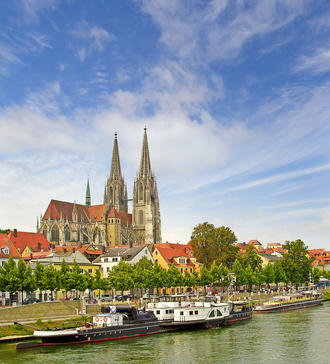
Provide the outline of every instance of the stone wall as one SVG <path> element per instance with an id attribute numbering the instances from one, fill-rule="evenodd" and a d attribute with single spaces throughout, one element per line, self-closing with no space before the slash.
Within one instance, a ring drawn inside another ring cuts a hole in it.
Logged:
<path id="1" fill-rule="evenodd" d="M 8 323 L 16 321 L 20 322 L 29 321 L 34 321 L 38 319 L 44 320 L 48 319 L 67 318 L 76 317 L 83 308 L 83 304 L 82 301 L 56 301 L 54 302 L 44 302 L 20 306 L 14 307 L 8 307 L 0 309 L 0 325 L 4 323 Z M 87 310 L 90 305 L 86 305 Z M 101 308 L 97 305 L 98 309 Z"/>

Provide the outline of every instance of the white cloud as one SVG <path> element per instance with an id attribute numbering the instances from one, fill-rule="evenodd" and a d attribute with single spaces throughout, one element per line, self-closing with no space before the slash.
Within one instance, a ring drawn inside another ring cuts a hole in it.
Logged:
<path id="1" fill-rule="evenodd" d="M 322 47 L 315 50 L 312 54 L 308 55 L 301 55 L 294 69 L 297 72 L 301 72 L 308 71 L 312 74 L 316 75 L 330 71 L 330 48 L 326 48 Z"/>

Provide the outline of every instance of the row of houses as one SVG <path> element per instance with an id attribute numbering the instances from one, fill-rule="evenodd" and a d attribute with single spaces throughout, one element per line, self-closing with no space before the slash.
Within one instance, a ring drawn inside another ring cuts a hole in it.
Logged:
<path id="1" fill-rule="evenodd" d="M 63 259 L 72 271 L 74 262 L 78 263 L 82 272 L 86 271 L 94 277 L 96 270 L 100 270 L 101 274 L 104 278 L 108 277 L 109 272 L 122 260 L 134 264 L 144 257 L 153 262 L 157 262 L 162 268 L 169 269 L 173 264 L 183 275 L 186 270 L 190 273 L 194 272 L 199 272 L 202 266 L 194 257 L 190 244 L 169 243 L 169 242 L 151 245 L 121 246 L 109 248 L 102 247 L 98 248 L 91 244 L 82 244 L 63 246 L 56 246 L 52 244 L 40 233 L 22 232 L 15 229 L 8 234 L 0 234 L 0 264 L 2 267 L 11 255 L 16 263 L 21 256 L 34 270 L 37 261 L 46 266 L 52 263 L 57 270 L 59 270 Z M 258 240 L 251 240 L 247 243 L 240 243 L 236 245 L 240 248 L 240 253 L 244 254 L 248 246 L 252 244 L 257 249 L 258 253 L 262 260 L 262 266 L 264 267 L 269 263 L 273 263 L 282 257 L 283 251 L 282 245 L 278 243 L 268 244 L 265 249 Z M 308 250 L 310 255 L 316 257 L 313 265 L 324 271 L 330 270 L 330 252 L 323 249 Z M 60 291 L 56 298 L 61 299 L 65 293 Z M 47 301 L 47 296 L 45 293 L 42 299 Z"/>

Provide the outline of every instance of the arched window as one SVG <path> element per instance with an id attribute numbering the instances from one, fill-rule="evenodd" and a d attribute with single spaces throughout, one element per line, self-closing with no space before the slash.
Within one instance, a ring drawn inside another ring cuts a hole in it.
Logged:
<path id="1" fill-rule="evenodd" d="M 139 199 L 142 200 L 144 199 L 144 197 L 143 194 L 144 196 L 143 189 L 143 184 L 141 183 L 139 187 Z"/>
<path id="2" fill-rule="evenodd" d="M 87 235 L 83 234 L 83 242 L 88 242 L 88 238 Z"/>
<path id="3" fill-rule="evenodd" d="M 141 209 L 139 212 L 139 225 L 143 225 L 143 212 Z"/>
<path id="4" fill-rule="evenodd" d="M 99 229 L 97 228 L 96 227 L 93 233 L 93 240 L 94 242 L 98 242 L 99 233 Z"/>
<path id="5" fill-rule="evenodd" d="M 57 225 L 54 225 L 51 231 L 51 240 L 53 241 L 57 241 L 58 243 L 59 239 L 59 230 Z"/>
<path id="6" fill-rule="evenodd" d="M 65 241 L 70 241 L 70 231 L 69 226 L 65 226 Z"/>

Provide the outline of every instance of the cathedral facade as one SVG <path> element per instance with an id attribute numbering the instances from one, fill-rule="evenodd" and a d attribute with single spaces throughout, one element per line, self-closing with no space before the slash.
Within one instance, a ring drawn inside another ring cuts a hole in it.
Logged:
<path id="1" fill-rule="evenodd" d="M 106 181 L 103 204 L 99 205 L 91 205 L 89 178 L 87 184 L 85 205 L 54 200 L 51 201 L 45 213 L 40 219 L 40 226 L 37 222 L 37 232 L 43 233 L 49 242 L 56 245 L 75 245 L 80 242 L 84 244 L 92 244 L 96 246 L 104 246 L 135 245 L 161 243 L 161 219 L 156 178 L 151 169 L 147 133 L 145 127 L 143 141 L 140 168 L 135 179 L 132 198 L 128 200 L 127 186 L 121 171 L 117 133 L 115 135 L 110 173 Z M 132 213 L 128 212 L 128 203 L 132 199 Z"/>

